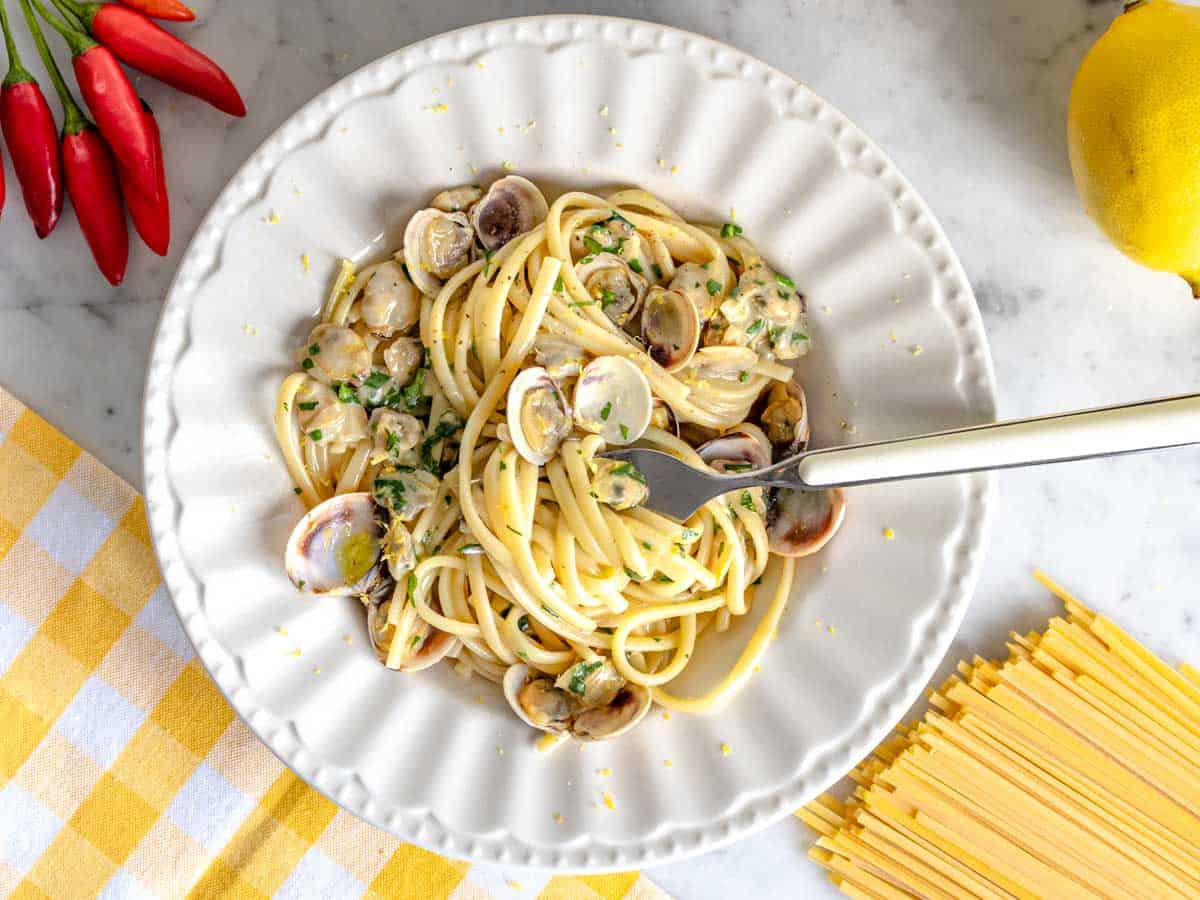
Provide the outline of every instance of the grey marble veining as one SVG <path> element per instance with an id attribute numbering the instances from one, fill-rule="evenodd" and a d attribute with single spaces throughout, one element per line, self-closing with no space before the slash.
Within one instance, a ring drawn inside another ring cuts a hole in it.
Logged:
<path id="1" fill-rule="evenodd" d="M 435 3 L 370 0 L 200 0 L 199 23 L 179 31 L 225 64 L 246 95 L 251 115 L 239 122 L 141 77 L 138 86 L 158 114 L 166 148 L 175 227 L 171 255 L 163 261 L 136 247 L 123 288 L 110 290 L 93 268 L 70 212 L 49 241 L 37 242 L 21 206 L 8 162 L 9 202 L 0 223 L 0 382 L 136 485 L 141 482 L 138 452 L 142 379 L 160 303 L 184 247 L 216 193 L 253 149 L 311 95 L 383 53 L 435 33 L 487 19 L 543 12 L 583 11 L 645 18 L 693 30 L 736 44 L 812 85 L 877 139 L 928 201 L 945 227 L 975 287 L 996 362 L 1002 416 L 1014 417 L 1200 390 L 1200 311 L 1178 279 L 1140 269 L 1110 248 L 1084 215 L 1071 184 L 1065 149 L 1065 113 L 1070 80 L 1085 51 L 1120 8 L 1119 0 L 762 0 L 598 0 L 590 4 L 449 0 Z M 1007 630 L 1039 627 L 1056 607 L 1030 580 L 1030 567 L 1040 564 L 1171 659 L 1200 660 L 1196 579 L 1200 565 L 1200 449 L 1004 473 L 984 577 L 951 656 L 1002 653 Z M 756 837 L 695 861 L 653 871 L 654 880 L 679 897 L 722 898 L 752 870 L 764 896 L 814 896 L 831 890 L 804 857 L 809 838 L 789 820 Z M 22 43 L 27 64 L 39 71 L 31 46 Z M 715 139 L 739 140 L 711 122 Z"/>

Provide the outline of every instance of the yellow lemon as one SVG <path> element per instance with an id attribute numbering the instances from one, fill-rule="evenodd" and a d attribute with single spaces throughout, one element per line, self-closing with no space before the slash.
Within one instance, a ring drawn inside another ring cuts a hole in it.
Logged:
<path id="1" fill-rule="evenodd" d="M 1155 269 L 1177 273 L 1187 280 L 1200 298 L 1200 8 L 1166 0 L 1131 2 L 1090 50 L 1077 73 L 1070 96 L 1068 130 L 1070 160 L 1076 186 L 1088 212 L 1115 245 L 1134 260 Z"/>

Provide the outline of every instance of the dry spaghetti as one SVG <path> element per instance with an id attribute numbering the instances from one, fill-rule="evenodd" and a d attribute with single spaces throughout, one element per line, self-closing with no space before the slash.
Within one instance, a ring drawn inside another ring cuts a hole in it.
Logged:
<path id="1" fill-rule="evenodd" d="M 1194 897 L 1200 895 L 1200 672 L 1185 665 L 1175 671 L 1104 616 L 1096 614 L 1039 572 L 1036 576 L 1065 603 L 1067 617 L 1052 619 L 1044 633 L 1011 634 L 1010 657 L 1000 664 L 976 658 L 930 696 L 933 708 L 920 723 L 904 727 L 850 774 L 858 786 L 847 804 L 827 794 L 796 814 L 820 835 L 810 853 L 846 895 L 867 898 L 924 897 Z"/>

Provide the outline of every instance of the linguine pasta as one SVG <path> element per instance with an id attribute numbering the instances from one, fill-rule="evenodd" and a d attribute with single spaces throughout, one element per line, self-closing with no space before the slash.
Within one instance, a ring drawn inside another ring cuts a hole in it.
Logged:
<path id="1" fill-rule="evenodd" d="M 757 488 L 713 500 L 682 524 L 640 507 L 648 488 L 636 468 L 600 457 L 607 447 L 636 442 L 721 471 L 747 470 L 802 448 L 808 439 L 804 401 L 786 362 L 808 351 L 803 298 L 787 276 L 773 272 L 733 222 L 719 228 L 690 224 L 645 190 L 624 190 L 606 197 L 571 191 L 548 205 L 534 184 L 510 175 L 485 192 L 469 186 L 444 192 L 411 220 L 396 258 L 359 269 L 344 261 L 295 371 L 283 380 L 275 411 L 275 431 L 297 491 L 310 510 L 288 545 L 288 573 L 302 591 L 358 595 L 367 607 L 371 639 L 384 665 L 409 672 L 448 658 L 458 672 L 502 683 L 516 713 L 535 727 L 588 739 L 610 738 L 635 724 L 652 702 L 693 712 L 716 707 L 745 681 L 763 653 L 788 600 L 797 556 L 819 549 L 841 522 L 842 498 L 834 491 L 800 509 Z M 677 697 L 668 686 L 690 663 L 704 630 L 723 631 L 756 602 L 769 608 L 733 670 L 703 697 Z"/>

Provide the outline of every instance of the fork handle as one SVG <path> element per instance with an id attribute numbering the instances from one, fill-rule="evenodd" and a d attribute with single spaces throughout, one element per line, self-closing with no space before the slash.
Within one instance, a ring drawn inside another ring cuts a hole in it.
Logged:
<path id="1" fill-rule="evenodd" d="M 1093 458 L 1200 443 L 1200 393 L 968 428 L 900 439 L 812 451 L 755 474 L 767 476 L 774 483 L 797 482 L 811 488 L 852 486 L 881 482 Z"/>

